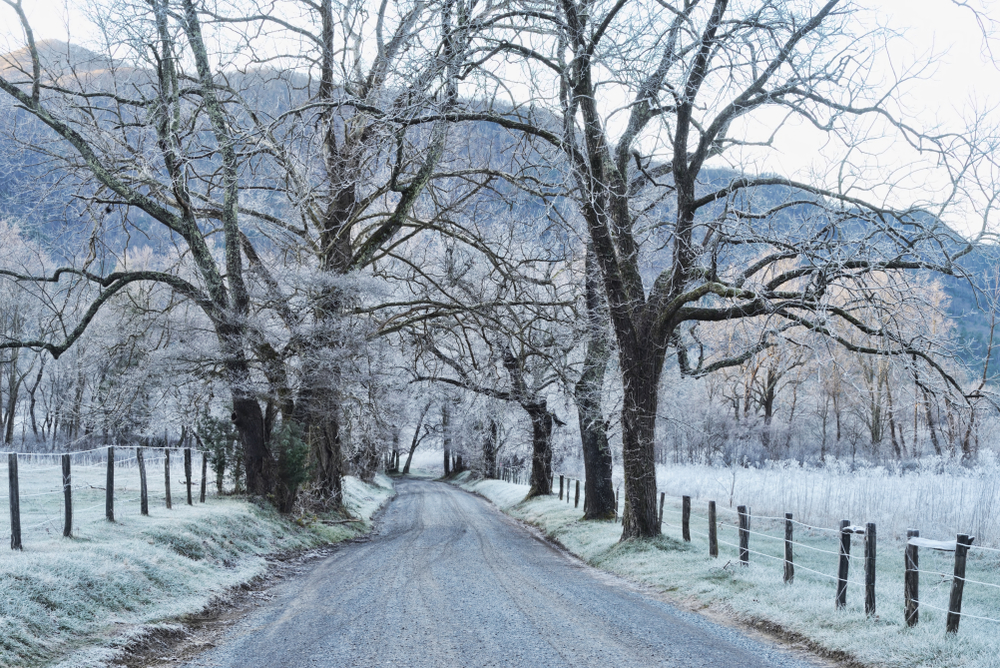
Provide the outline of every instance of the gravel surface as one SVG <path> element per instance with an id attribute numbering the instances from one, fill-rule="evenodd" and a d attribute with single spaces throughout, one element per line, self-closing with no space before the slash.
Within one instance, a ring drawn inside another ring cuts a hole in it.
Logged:
<path id="1" fill-rule="evenodd" d="M 370 540 L 351 544 L 273 589 L 273 597 L 232 627 L 216 647 L 182 664 L 191 668 L 211 667 L 470 666 L 585 666 L 759 668 L 812 668 L 821 665 L 778 645 L 711 622 L 701 616 L 678 609 L 621 580 L 599 572 L 545 542 L 482 499 L 442 483 L 404 479 L 397 483 L 398 494 L 382 516 L 380 529 Z"/>

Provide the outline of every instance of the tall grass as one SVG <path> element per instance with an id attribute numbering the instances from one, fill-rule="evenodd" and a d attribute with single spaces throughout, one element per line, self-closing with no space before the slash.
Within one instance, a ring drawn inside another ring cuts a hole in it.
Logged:
<path id="1" fill-rule="evenodd" d="M 674 498 L 689 494 L 698 504 L 714 500 L 722 507 L 750 506 L 754 515 L 782 516 L 790 511 L 798 521 L 836 529 L 841 519 L 849 519 L 855 524 L 876 523 L 883 536 L 903 537 L 907 528 L 918 528 L 924 536 L 951 540 L 958 532 L 976 535 L 976 544 L 1000 547 L 1000 460 L 992 451 L 983 451 L 975 462 L 964 463 L 958 459 L 932 456 L 901 464 L 882 465 L 829 459 L 824 466 L 803 465 L 795 461 L 768 462 L 762 465 L 722 467 L 696 464 L 657 465 L 657 489 Z M 555 473 L 583 478 L 583 465 L 579 460 L 565 460 Z M 616 465 L 613 478 L 616 488 L 623 483 L 622 469 Z"/>
<path id="2" fill-rule="evenodd" d="M 850 519 L 855 525 L 874 521 L 883 535 L 905 535 L 906 528 L 918 528 L 925 537 L 952 538 L 959 532 L 977 535 L 977 544 L 1000 545 L 1000 464 L 990 452 L 970 467 L 953 460 L 933 456 L 900 468 L 832 461 L 821 468 L 800 465 L 794 462 L 770 463 L 760 467 L 658 466 L 657 487 L 671 496 L 689 495 L 701 501 L 714 500 L 723 506 L 750 505 L 754 514 L 778 516 L 790 511 L 800 521 L 819 526 L 836 527 L 841 519 Z"/>

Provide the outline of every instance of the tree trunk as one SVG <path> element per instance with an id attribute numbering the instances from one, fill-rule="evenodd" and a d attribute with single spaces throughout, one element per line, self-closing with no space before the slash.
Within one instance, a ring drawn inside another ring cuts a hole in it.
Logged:
<path id="1" fill-rule="evenodd" d="M 295 420 L 309 438 L 312 457 L 315 464 L 313 478 L 321 494 L 332 507 L 339 507 L 343 502 L 343 490 L 342 477 L 344 473 L 341 394 L 338 387 L 341 376 L 339 366 L 323 359 L 332 343 L 328 341 L 314 341 L 305 355 L 312 367 L 306 373 L 294 407 Z"/>
<path id="2" fill-rule="evenodd" d="M 423 409 L 419 417 L 411 442 L 407 458 L 402 473 L 405 475 L 409 473 L 412 457 L 421 440 L 420 432 L 422 428 L 425 417 L 431 406 L 431 402 L 428 402 Z"/>
<path id="3" fill-rule="evenodd" d="M 451 473 L 451 441 L 450 418 L 449 402 L 446 400 L 442 405 L 442 423 L 443 445 L 444 451 L 443 455 L 444 461 L 444 475 L 448 477 Z"/>
<path id="4" fill-rule="evenodd" d="M 596 264 L 591 247 L 587 253 L 585 287 L 589 338 L 581 375 L 574 388 L 574 395 L 577 406 L 585 473 L 585 488 L 584 519 L 614 519 L 615 503 L 612 479 L 612 458 L 607 436 L 607 423 L 604 417 L 602 404 L 604 375 L 610 355 L 601 309 L 601 303 Z"/>
<path id="5" fill-rule="evenodd" d="M 940 456 L 942 452 L 935 423 L 933 416 L 931 403 L 929 394 L 926 389 L 923 389 L 924 405 L 926 418 L 930 439 L 936 455 Z"/>
<path id="6" fill-rule="evenodd" d="M 16 409 L 20 383 L 13 380 L 16 373 L 16 357 L 11 370 L 12 380 L 8 389 L 6 423 L 4 437 L 5 444 L 11 444 L 13 440 Z"/>
<path id="7" fill-rule="evenodd" d="M 483 463 L 483 475 L 488 479 L 493 479 L 497 478 L 497 455 L 499 447 L 499 428 L 495 420 L 490 418 L 484 435 L 482 451 Z"/>
<path id="8" fill-rule="evenodd" d="M 632 349 L 621 348 L 622 370 L 624 389 L 622 414 L 624 483 L 625 499 L 622 520 L 623 527 L 622 540 L 641 537 L 655 537 L 661 533 L 656 510 L 656 485 L 654 444 L 658 381 L 662 363 L 662 356 L 648 350 L 648 342 L 643 342 L 644 350 L 638 345 Z"/>
<path id="9" fill-rule="evenodd" d="M 531 484 L 527 498 L 543 495 L 552 494 L 552 458 L 551 439 L 554 422 L 554 417 L 547 409 L 545 402 L 541 402 L 524 407 L 529 412 L 532 428 L 532 457 Z"/>
<path id="10" fill-rule="evenodd" d="M 274 463 L 265 443 L 263 414 L 259 404 L 255 399 L 239 396 L 234 390 L 232 420 L 243 445 L 247 493 L 257 496 L 266 496 L 274 490 Z"/>

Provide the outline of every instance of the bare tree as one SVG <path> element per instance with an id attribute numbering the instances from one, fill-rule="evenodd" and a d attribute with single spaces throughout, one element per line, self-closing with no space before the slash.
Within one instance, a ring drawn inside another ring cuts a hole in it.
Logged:
<path id="1" fill-rule="evenodd" d="M 866 28 L 859 9 L 835 0 L 820 5 L 688 0 L 674 2 L 562 0 L 553 4 L 524 2 L 512 27 L 497 26 L 482 48 L 484 56 L 522 63 L 521 74 L 537 94 L 505 114 L 468 112 L 453 117 L 487 120 L 550 145 L 564 153 L 577 187 L 577 199 L 599 262 L 617 342 L 624 392 L 622 415 L 625 506 L 622 538 L 658 535 L 653 441 L 659 379 L 668 350 L 676 350 L 685 373 L 700 375 L 740 363 L 773 344 L 775 337 L 793 327 L 820 333 L 857 352 L 915 356 L 942 373 L 927 350 L 893 338 L 891 347 L 852 343 L 848 330 L 884 342 L 886 332 L 861 309 L 842 309 L 827 299 L 833 289 L 859 290 L 874 272 L 904 272 L 925 269 L 954 274 L 970 245 L 940 222 L 946 208 L 973 192 L 972 165 L 989 154 L 979 126 L 966 134 L 921 132 L 899 115 L 896 82 L 876 87 L 871 73 L 888 30 Z M 828 134 L 828 145 L 843 147 L 839 178 L 811 182 L 711 167 L 771 146 L 793 117 Z M 889 133 L 935 157 L 947 187 L 940 202 L 910 203 L 899 181 L 873 189 L 865 174 L 851 174 L 848 166 L 869 139 Z M 767 317 L 763 335 L 734 357 L 688 355 L 699 346 L 680 325 Z M 538 107 L 550 109 L 561 125 L 535 112 Z M 992 202 L 991 183 L 979 193 Z"/>

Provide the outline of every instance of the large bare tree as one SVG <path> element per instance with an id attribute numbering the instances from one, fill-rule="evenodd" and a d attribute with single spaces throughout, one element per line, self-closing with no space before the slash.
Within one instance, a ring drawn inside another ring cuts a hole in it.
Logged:
<path id="1" fill-rule="evenodd" d="M 850 2 L 730 2 L 726 0 L 556 0 L 552 2 L 520 2 L 507 25 L 497 25 L 481 45 L 485 68 L 501 61 L 508 81 L 515 69 L 522 82 L 504 114 L 469 110 L 452 118 L 487 120 L 560 150 L 573 173 L 577 204 L 586 224 L 601 273 L 615 335 L 624 390 L 622 424 L 625 501 L 622 539 L 659 534 L 655 508 L 654 430 L 658 385 L 666 356 L 675 351 L 685 373 L 702 374 L 741 363 L 796 327 L 820 333 L 855 351 L 887 355 L 912 355 L 941 371 L 927 350 L 884 330 L 870 312 L 872 303 L 859 298 L 845 309 L 829 298 L 836 291 L 861 295 L 873 274 L 931 270 L 954 275 L 969 245 L 941 222 L 949 205 L 993 200 L 991 184 L 972 192 L 975 163 L 986 156 L 981 127 L 962 133 L 922 132 L 906 119 L 896 99 L 901 85 L 925 63 L 896 80 L 878 59 L 890 35 Z M 826 148 L 835 159 L 826 175 L 810 180 L 756 174 L 749 159 L 765 154 L 797 122 L 826 135 Z M 909 175 L 897 172 L 887 181 L 883 171 L 862 163 L 888 135 L 934 159 L 942 188 L 935 198 L 907 188 Z M 697 324 L 764 317 L 761 335 L 732 356 L 715 356 L 697 344 Z M 859 345 L 851 331 L 865 336 Z"/>
<path id="2" fill-rule="evenodd" d="M 78 184 L 72 195 L 87 202 L 97 218 L 120 217 L 127 236 L 155 220 L 185 261 L 174 272 L 88 271 L 72 265 L 47 276 L 11 275 L 17 280 L 81 277 L 103 289 L 77 327 L 61 340 L 5 340 L 4 347 L 43 347 L 57 357 L 80 337 L 98 309 L 115 293 L 135 281 L 160 281 L 199 305 L 214 326 L 233 394 L 234 418 L 244 443 L 250 492 L 270 494 L 275 484 L 267 441 L 276 419 L 299 422 L 314 445 L 318 483 L 334 504 L 341 500 L 343 356 L 352 354 L 346 338 L 355 331 L 341 318 L 354 305 L 344 277 L 376 262 L 405 228 L 416 235 L 422 227 L 413 210 L 444 154 L 450 120 L 410 123 L 416 114 L 446 111 L 456 102 L 456 85 L 473 10 L 464 2 L 375 4 L 365 2 L 203 3 L 196 0 L 109 3 L 98 21 L 109 56 L 103 57 L 66 45 L 36 44 L 19 2 L 4 0 L 23 24 L 26 47 L 6 59 L 0 88 L 52 134 L 32 132 L 16 137 L 30 150 L 49 157 Z M 310 276 L 289 287 L 281 278 L 296 273 Z"/>

